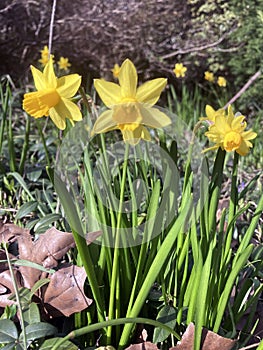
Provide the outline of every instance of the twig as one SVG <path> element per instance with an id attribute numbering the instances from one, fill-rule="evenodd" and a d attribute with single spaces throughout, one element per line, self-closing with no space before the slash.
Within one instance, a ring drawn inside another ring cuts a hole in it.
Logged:
<path id="1" fill-rule="evenodd" d="M 238 92 L 235 96 L 230 99 L 223 108 L 224 109 L 225 109 L 231 104 L 235 102 L 250 86 L 260 75 L 261 74 L 261 70 L 258 70 L 247 82 Z"/>
<path id="2" fill-rule="evenodd" d="M 49 34 L 49 41 L 48 45 L 49 51 L 49 55 L 51 55 L 52 44 L 53 34 L 54 21 L 56 8 L 56 0 L 53 0 L 52 10 L 51 15 L 50 25 Z"/>

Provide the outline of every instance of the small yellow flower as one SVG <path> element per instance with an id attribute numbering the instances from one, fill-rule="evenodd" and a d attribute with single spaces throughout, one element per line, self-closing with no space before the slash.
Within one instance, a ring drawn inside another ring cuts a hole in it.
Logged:
<path id="1" fill-rule="evenodd" d="M 31 65 L 31 69 L 35 85 L 37 91 L 24 94 L 23 105 L 23 109 L 30 115 L 35 118 L 39 118 L 45 116 L 50 116 L 55 125 L 61 130 L 65 129 L 66 125 L 65 119 L 67 118 L 73 123 L 82 119 L 82 116 L 79 108 L 69 99 L 74 96 L 79 88 L 81 81 L 81 77 L 77 74 L 73 74 L 57 78 L 55 75 L 52 60 L 49 60 L 42 73 L 42 72 Z"/>
<path id="2" fill-rule="evenodd" d="M 44 68 L 45 66 L 48 63 L 50 56 L 52 60 L 52 64 L 54 60 L 53 61 L 54 55 L 49 55 L 49 50 L 47 45 L 46 44 L 42 50 L 40 50 L 41 54 L 41 59 L 38 60 Z"/>
<path id="3" fill-rule="evenodd" d="M 118 78 L 120 71 L 120 66 L 117 64 L 115 64 L 113 68 L 112 70 L 111 68 L 112 73 L 114 77 L 114 78 Z"/>
<path id="4" fill-rule="evenodd" d="M 144 125 L 154 128 L 160 128 L 169 125 L 171 122 L 170 118 L 156 108 L 152 108 L 158 100 L 162 91 L 167 83 L 167 79 L 163 78 L 159 78 L 146 82 L 137 88 L 137 84 L 138 78 L 136 69 L 133 63 L 127 58 L 121 65 L 118 78 L 119 84 L 108 82 L 102 79 L 95 79 L 94 84 L 95 88 L 105 105 L 110 109 L 103 112 L 96 121 L 91 134 L 104 133 L 111 130 L 117 129 L 121 130 L 124 141 L 134 145 L 138 143 L 140 139 L 150 140 L 150 134 Z"/>
<path id="5" fill-rule="evenodd" d="M 229 106 L 227 115 L 217 111 L 215 110 L 214 121 L 205 134 L 210 140 L 216 144 L 216 145 L 205 150 L 203 152 L 221 147 L 221 149 L 227 151 L 227 152 L 236 151 L 239 155 L 244 156 L 248 154 L 250 148 L 254 147 L 250 141 L 258 135 L 251 130 L 245 131 L 247 124 L 243 115 L 234 115 L 233 111 L 231 106 Z"/>
<path id="6" fill-rule="evenodd" d="M 184 77 L 185 77 L 185 73 L 187 70 L 187 68 L 181 63 L 176 63 L 175 65 L 175 69 L 174 67 L 173 71 L 177 78 Z"/>
<path id="7" fill-rule="evenodd" d="M 214 76 L 213 72 L 207 71 L 204 73 L 204 79 L 210 82 L 213 82 L 214 80 Z"/>
<path id="8" fill-rule="evenodd" d="M 71 62 L 70 64 L 68 58 L 60 57 L 59 61 L 57 62 L 59 66 L 60 71 L 61 70 L 65 69 L 63 70 L 69 70 L 67 69 L 71 66 Z"/>
<path id="9" fill-rule="evenodd" d="M 42 57 L 48 57 L 49 55 L 49 50 L 47 45 L 46 44 L 42 50 L 40 50 L 41 56 Z"/>
<path id="10" fill-rule="evenodd" d="M 227 82 L 225 78 L 221 76 L 219 76 L 217 80 L 217 84 L 221 87 L 226 87 Z"/>

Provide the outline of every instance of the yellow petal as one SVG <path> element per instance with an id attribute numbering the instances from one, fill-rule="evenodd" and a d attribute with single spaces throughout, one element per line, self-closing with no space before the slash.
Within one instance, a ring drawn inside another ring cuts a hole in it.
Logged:
<path id="1" fill-rule="evenodd" d="M 74 96 L 78 90 L 81 83 L 81 76 L 80 76 L 77 74 L 70 74 L 72 75 L 65 76 L 58 78 L 57 86 L 57 90 L 61 97 L 69 98 Z"/>
<path id="2" fill-rule="evenodd" d="M 245 117 L 241 115 L 240 116 L 234 117 L 231 123 L 231 126 L 232 130 L 237 131 L 235 132 L 240 132 L 245 129 L 247 125 L 245 121 L 244 122 Z"/>
<path id="3" fill-rule="evenodd" d="M 220 146 L 218 143 L 217 145 L 207 148 L 201 151 L 203 152 L 200 153 L 206 153 L 207 151 L 214 150 L 218 149 Z"/>
<path id="4" fill-rule="evenodd" d="M 63 130 L 64 130 L 66 126 L 65 117 L 62 115 L 58 114 L 55 108 L 54 107 L 50 109 L 49 112 L 50 117 L 54 123 L 57 127 L 58 129 Z"/>
<path id="5" fill-rule="evenodd" d="M 167 79 L 163 78 L 156 78 L 158 79 L 151 80 L 141 85 L 137 90 L 136 95 L 136 99 L 140 102 L 145 103 L 150 106 L 153 106 L 159 100 L 161 92 L 165 87 L 167 83 Z"/>
<path id="6" fill-rule="evenodd" d="M 142 127 L 141 138 L 147 141 L 150 141 L 151 140 L 151 136 L 148 130 L 144 127 Z"/>
<path id="7" fill-rule="evenodd" d="M 63 119 L 67 118 L 71 120 L 78 121 L 82 120 L 82 116 L 81 112 L 79 108 L 76 104 L 69 100 L 64 98 L 62 98 L 59 103 L 55 106 L 55 111 L 56 109 L 57 114 L 63 117 Z"/>
<path id="8" fill-rule="evenodd" d="M 206 105 L 205 109 L 207 117 L 211 120 L 215 119 L 213 118 L 215 113 L 216 112 L 212 106 L 208 105 Z"/>
<path id="9" fill-rule="evenodd" d="M 94 86 L 101 99 L 106 106 L 110 108 L 114 105 L 120 102 L 121 98 L 121 90 L 120 86 L 114 83 L 105 81 L 106 80 L 100 79 L 95 79 L 94 82 Z"/>
<path id="10" fill-rule="evenodd" d="M 37 90 L 42 90 L 46 89 L 46 81 L 44 76 L 42 72 L 33 66 L 30 66 L 33 77 L 35 86 Z"/>
<path id="11" fill-rule="evenodd" d="M 98 133 L 103 133 L 116 128 L 117 126 L 116 122 L 112 120 L 112 114 L 113 112 L 111 110 L 107 110 L 102 113 L 96 121 L 94 125 L 93 129 L 91 133 L 92 135 Z"/>
<path id="12" fill-rule="evenodd" d="M 242 140 L 241 144 L 237 150 L 236 151 L 239 155 L 244 156 L 248 154 L 249 150 L 249 146 L 252 147 L 252 145 L 250 142 L 250 146 L 247 141 Z"/>
<path id="13" fill-rule="evenodd" d="M 201 119 L 202 120 L 206 119 L 207 121 L 207 119 L 212 122 L 214 123 L 215 121 L 216 116 L 220 115 L 223 116 L 225 115 L 225 111 L 222 109 L 214 110 L 210 105 L 206 105 L 205 111 L 206 111 L 207 118 Z"/>
<path id="14" fill-rule="evenodd" d="M 143 106 L 144 105 L 140 105 L 141 114 L 143 119 L 142 120 L 142 124 L 146 125 L 152 128 L 161 128 L 171 124 L 171 119 L 165 114 L 156 108 Z"/>
<path id="15" fill-rule="evenodd" d="M 135 98 L 137 86 L 137 79 L 138 81 L 137 73 L 136 69 L 133 63 L 128 59 L 126 59 L 121 66 L 118 78 L 121 88 L 121 92 L 122 98 Z"/>
<path id="16" fill-rule="evenodd" d="M 257 133 L 256 133 L 251 130 L 247 130 L 249 131 L 242 132 L 242 134 L 241 135 L 244 140 L 248 140 L 255 139 L 257 137 Z"/>
<path id="17" fill-rule="evenodd" d="M 43 72 L 46 82 L 47 88 L 56 88 L 57 86 L 57 79 L 55 75 L 54 70 L 52 59 L 49 59 L 49 60 L 45 67 Z"/>
<path id="18" fill-rule="evenodd" d="M 218 132 L 225 135 L 226 133 L 231 131 L 230 125 L 228 124 L 225 116 L 221 115 L 216 115 L 215 120 L 215 124 L 214 124 Z"/>

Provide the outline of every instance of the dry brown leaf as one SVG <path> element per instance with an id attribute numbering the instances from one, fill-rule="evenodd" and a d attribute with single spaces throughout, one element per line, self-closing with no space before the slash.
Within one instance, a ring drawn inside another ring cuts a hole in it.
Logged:
<path id="1" fill-rule="evenodd" d="M 46 268 L 52 268 L 57 267 L 59 258 L 60 259 L 67 253 L 69 249 L 75 246 L 75 244 L 72 233 L 62 232 L 53 227 L 40 236 L 35 242 L 28 242 L 24 240 L 24 237 L 20 237 L 18 241 L 19 255 L 20 259 L 23 259 L 37 263 L 41 265 Z M 21 266 L 20 270 L 24 280 L 24 287 L 31 288 L 35 283 L 35 282 L 41 278 L 45 278 L 47 274 L 41 271 L 34 268 L 27 267 Z"/>
<path id="2" fill-rule="evenodd" d="M 10 305 L 14 304 L 14 301 L 7 299 L 14 293 L 14 289 L 13 284 L 9 270 L 6 270 L 0 273 L 0 307 L 10 306 Z M 13 272 L 17 282 L 18 288 L 21 287 L 20 282 L 19 284 L 20 279 L 20 275 L 18 271 L 14 270 Z"/>
<path id="3" fill-rule="evenodd" d="M 76 266 L 70 266 L 62 264 L 54 274 L 50 275 L 37 269 L 25 266 L 21 266 L 14 268 L 15 275 L 18 283 L 18 287 L 25 287 L 31 289 L 37 281 L 43 278 L 50 277 L 50 282 L 48 286 L 42 287 L 38 297 L 42 300 L 42 304 L 47 303 L 52 311 L 51 313 L 53 317 L 61 313 L 67 316 L 75 312 L 79 312 L 90 305 L 92 300 L 85 296 L 83 288 L 86 276 L 84 269 Z M 16 251 L 16 256 L 9 254 L 10 258 L 19 258 L 39 264 L 48 269 L 57 267 L 59 262 L 69 249 L 75 246 L 72 233 L 62 232 L 54 228 L 48 229 L 45 233 L 41 234 L 37 240 L 33 241 L 29 231 L 12 224 L 0 224 L 0 240 L 10 244 L 15 243 Z M 13 303 L 8 298 L 14 291 L 12 282 L 10 276 L 8 265 L 3 263 L 0 269 L 0 307 L 4 307 Z M 91 243 L 101 235 L 100 231 L 88 233 L 86 238 L 87 244 Z M 2 260 L 6 259 L 5 251 L 0 250 L 0 256 Z"/>
<path id="4" fill-rule="evenodd" d="M 237 341 L 231 339 L 225 338 L 215 333 L 204 328 L 203 327 L 202 338 L 202 345 L 201 350 L 231 350 L 235 344 L 236 342 Z M 194 345 L 194 331 L 195 327 L 193 323 L 190 323 L 182 337 L 181 341 L 177 343 L 179 344 L 175 347 L 170 348 L 170 350 L 192 350 Z"/>
<path id="5" fill-rule="evenodd" d="M 45 292 L 44 298 L 44 302 L 50 305 L 54 308 L 60 311 L 63 315 L 68 316 L 76 312 L 78 312 L 88 307 L 92 302 L 92 300 L 86 297 L 83 288 L 84 283 L 86 278 L 86 274 L 84 268 L 73 265 L 61 268 L 55 273 L 51 277 L 50 282 Z"/>

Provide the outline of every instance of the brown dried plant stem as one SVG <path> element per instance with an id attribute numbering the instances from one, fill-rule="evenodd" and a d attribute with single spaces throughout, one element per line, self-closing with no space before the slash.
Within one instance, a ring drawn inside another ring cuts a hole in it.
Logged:
<path id="1" fill-rule="evenodd" d="M 258 70 L 247 82 L 238 92 L 238 93 L 231 98 L 226 104 L 223 108 L 223 109 L 227 109 L 226 108 L 237 100 L 250 86 L 261 74 L 261 70 Z"/>

